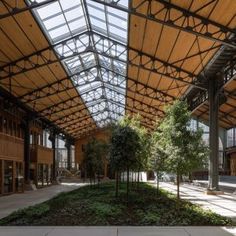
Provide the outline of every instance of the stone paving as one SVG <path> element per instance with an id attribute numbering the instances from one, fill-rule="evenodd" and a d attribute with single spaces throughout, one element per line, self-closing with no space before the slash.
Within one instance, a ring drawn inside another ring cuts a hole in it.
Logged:
<path id="1" fill-rule="evenodd" d="M 232 235 L 236 236 L 236 228 L 216 227 L 0 227 L 0 236 L 62 236 L 232 236 Z"/>
<path id="2" fill-rule="evenodd" d="M 194 203 L 200 204 L 203 208 L 212 210 L 212 211 L 224 216 L 232 218 L 232 220 L 236 222 L 236 195 L 231 193 L 225 193 L 222 195 L 207 195 L 205 194 L 206 188 L 201 187 L 188 184 L 183 184 L 180 188 L 180 195 L 182 199 L 185 199 L 190 201 Z M 160 182 L 160 187 L 171 192 L 176 194 L 176 185 L 175 185 L 171 183 L 162 182 L 161 184 Z"/>

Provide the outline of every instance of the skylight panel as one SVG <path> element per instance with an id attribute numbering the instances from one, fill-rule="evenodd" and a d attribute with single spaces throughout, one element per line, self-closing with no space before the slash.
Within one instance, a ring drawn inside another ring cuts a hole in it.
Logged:
<path id="1" fill-rule="evenodd" d="M 61 60 L 74 85 L 94 119 L 99 127 L 107 123 L 117 119 L 125 113 L 125 106 L 127 58 L 127 47 L 128 13 L 96 2 L 91 0 L 58 0 L 33 10 L 39 22 L 52 45 L 56 45 L 54 49 Z M 119 6 L 128 8 L 128 0 L 116 0 L 115 3 Z M 35 0 L 41 2 L 44 0 Z"/>
<path id="2" fill-rule="evenodd" d="M 36 16 L 37 14 L 40 20 L 40 24 L 45 28 L 47 35 L 48 33 L 49 38 L 53 43 L 61 41 L 64 39 L 71 37 L 76 33 L 81 32 L 86 28 L 86 22 L 85 17 L 82 6 L 80 0 L 60 0 L 46 5 L 35 10 Z"/>

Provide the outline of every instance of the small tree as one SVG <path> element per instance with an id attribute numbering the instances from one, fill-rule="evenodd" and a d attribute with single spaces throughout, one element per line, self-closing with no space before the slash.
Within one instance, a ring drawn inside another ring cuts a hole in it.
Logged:
<path id="1" fill-rule="evenodd" d="M 136 162 L 132 164 L 132 169 L 138 172 L 138 173 L 137 180 L 138 178 L 137 185 L 138 189 L 139 187 L 139 177 L 140 171 L 146 170 L 148 166 L 148 159 L 150 155 L 150 149 L 151 141 L 150 136 L 146 128 L 141 125 L 141 119 L 140 115 L 135 115 L 137 116 L 129 117 L 131 116 L 127 116 L 122 120 L 122 124 L 128 125 L 129 126 L 136 131 L 137 134 L 139 138 L 139 149 L 137 149 L 137 153 Z"/>
<path id="2" fill-rule="evenodd" d="M 166 166 L 168 170 L 175 173 L 177 177 L 176 181 L 177 183 L 177 198 L 179 201 L 180 195 L 179 197 L 180 177 L 182 175 L 187 174 L 194 169 L 202 167 L 206 162 L 208 154 L 208 148 L 204 143 L 202 139 L 202 130 L 193 131 L 188 127 L 190 127 L 191 115 L 188 109 L 187 103 L 183 101 L 177 101 L 171 106 L 167 107 L 166 112 L 166 116 L 159 127 L 160 131 L 159 139 L 159 143 L 161 150 L 163 150 L 166 155 Z"/>
<path id="3" fill-rule="evenodd" d="M 105 156 L 107 151 L 107 147 L 106 143 L 99 141 L 94 138 L 93 138 L 86 144 L 85 148 L 83 164 L 84 164 L 87 174 L 90 179 L 90 182 L 91 184 L 93 179 L 95 183 L 96 174 L 98 179 L 98 185 L 100 180 L 99 178 L 102 170 L 104 166 Z"/>
<path id="4" fill-rule="evenodd" d="M 116 173 L 116 197 L 118 194 L 118 177 L 120 172 L 126 170 L 127 172 L 127 200 L 128 202 L 129 188 L 129 175 L 130 169 L 137 161 L 137 154 L 140 147 L 139 137 L 136 131 L 130 125 L 125 122 L 125 120 L 123 120 L 113 128 L 111 139 L 110 158 L 110 164 L 113 169 Z"/>
<path id="5" fill-rule="evenodd" d="M 151 154 L 149 160 L 149 168 L 155 172 L 156 174 L 157 194 L 158 196 L 159 190 L 159 185 L 160 179 L 162 175 L 162 172 L 166 170 L 166 163 L 167 155 L 164 150 L 161 149 L 161 146 L 159 142 L 160 136 L 158 129 L 157 129 L 153 132 L 151 140 Z"/>

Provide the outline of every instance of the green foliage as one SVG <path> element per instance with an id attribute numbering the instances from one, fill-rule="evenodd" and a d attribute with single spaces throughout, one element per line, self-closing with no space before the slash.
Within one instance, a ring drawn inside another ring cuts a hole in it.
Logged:
<path id="1" fill-rule="evenodd" d="M 110 159 L 111 165 L 115 170 L 122 171 L 126 170 L 127 165 L 134 170 L 146 170 L 147 166 L 148 159 L 150 155 L 150 139 L 149 135 L 147 131 L 141 124 L 140 117 L 138 116 L 135 117 L 125 116 L 117 125 L 113 127 L 111 142 Z"/>
<path id="2" fill-rule="evenodd" d="M 30 206 L 30 207 L 19 210 L 14 212 L 6 218 L 1 219 L 0 221 L 0 225 L 3 225 L 12 222 L 16 222 L 20 224 L 31 224 L 35 219 L 39 219 L 47 214 L 48 214 L 50 209 L 49 204 L 45 203 L 41 203 L 43 204 L 38 204 L 34 206 Z"/>
<path id="3" fill-rule="evenodd" d="M 131 166 L 136 164 L 138 151 L 140 147 L 139 137 L 136 131 L 132 126 L 127 123 L 125 119 L 115 126 L 112 132 L 110 150 L 110 163 L 112 168 L 116 171 L 123 171 L 127 169 L 127 167 L 131 168 Z"/>
<path id="4" fill-rule="evenodd" d="M 223 217 L 209 211 L 204 210 L 197 205 L 192 204 L 186 201 L 181 201 L 179 214 L 177 213 L 176 200 L 176 196 L 166 191 L 160 190 L 158 197 L 154 197 L 156 189 L 152 186 L 140 182 L 140 191 L 132 191 L 129 206 L 126 205 L 125 189 L 126 187 L 125 183 L 121 183 L 121 193 L 118 199 L 114 197 L 114 182 L 101 184 L 101 188 L 92 188 L 86 186 L 70 192 L 60 194 L 52 199 L 43 203 L 16 212 L 5 218 L 0 220 L 0 225 L 51 225 L 55 226 L 70 225 L 138 225 L 160 225 L 164 226 L 173 225 L 188 225 L 192 226 L 203 225 L 213 225 L 215 226 L 232 225 L 232 221 L 225 217 Z"/>
<path id="5" fill-rule="evenodd" d="M 94 179 L 96 174 L 98 175 L 100 174 L 102 169 L 103 169 L 105 158 L 107 154 L 107 144 L 101 141 L 99 141 L 94 138 L 93 138 L 86 144 L 85 149 L 83 163 L 83 164 L 85 167 L 87 174 L 90 179 Z"/>
<path id="6" fill-rule="evenodd" d="M 207 160 L 208 152 L 208 148 L 204 143 L 202 139 L 202 130 L 193 131 L 189 128 L 191 117 L 190 113 L 188 109 L 187 103 L 183 101 L 177 101 L 172 105 L 166 108 L 166 116 L 160 125 L 156 133 L 156 144 L 157 156 L 161 156 L 165 157 L 165 169 L 180 175 L 187 174 L 194 169 L 199 168 L 205 165 Z"/>
<path id="7" fill-rule="evenodd" d="M 122 209 L 116 206 L 117 205 L 112 206 L 108 203 L 98 202 L 93 202 L 93 203 L 89 205 L 89 209 L 97 215 L 97 216 L 102 218 L 107 217 L 113 217 L 118 216 L 122 213 Z"/>

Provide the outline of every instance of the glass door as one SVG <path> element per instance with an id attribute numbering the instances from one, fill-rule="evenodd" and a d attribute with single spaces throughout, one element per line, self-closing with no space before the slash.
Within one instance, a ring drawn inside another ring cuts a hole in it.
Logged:
<path id="1" fill-rule="evenodd" d="M 13 161 L 4 161 L 4 193 L 12 193 L 13 191 Z"/>

